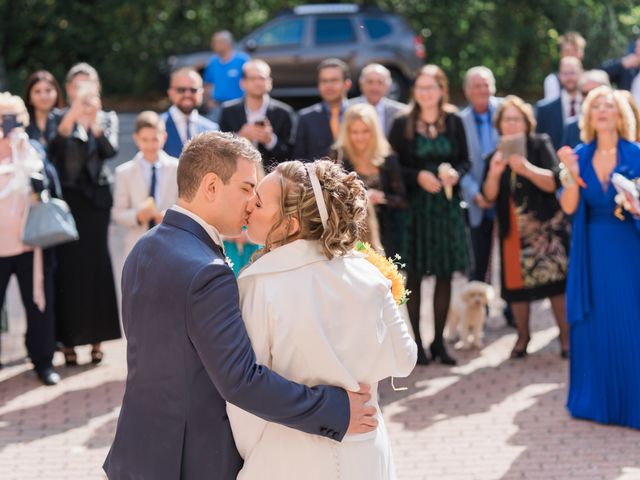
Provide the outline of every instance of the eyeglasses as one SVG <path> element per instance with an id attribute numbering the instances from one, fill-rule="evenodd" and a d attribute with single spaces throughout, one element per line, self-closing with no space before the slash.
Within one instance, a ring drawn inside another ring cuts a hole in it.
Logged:
<path id="1" fill-rule="evenodd" d="M 522 117 L 516 116 L 506 116 L 502 117 L 501 121 L 505 123 L 524 123 L 524 119 Z"/>
<path id="2" fill-rule="evenodd" d="M 177 92 L 177 93 L 182 95 L 188 92 L 194 95 L 198 93 L 202 90 L 202 88 L 190 87 L 173 87 L 171 88 Z"/>
<path id="3" fill-rule="evenodd" d="M 245 78 L 245 80 L 252 81 L 266 81 L 270 78 L 269 77 L 259 76 L 248 76 L 243 78 Z"/>

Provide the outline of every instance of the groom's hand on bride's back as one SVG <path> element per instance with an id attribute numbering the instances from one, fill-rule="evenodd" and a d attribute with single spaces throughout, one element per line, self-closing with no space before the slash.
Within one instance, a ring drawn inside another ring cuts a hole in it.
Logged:
<path id="1" fill-rule="evenodd" d="M 370 385 L 363 384 L 359 384 L 360 388 L 358 392 L 347 391 L 350 405 L 350 421 L 347 434 L 359 434 L 371 432 L 377 428 L 378 422 L 376 418 L 377 411 L 375 407 L 366 404 L 371 400 Z"/>

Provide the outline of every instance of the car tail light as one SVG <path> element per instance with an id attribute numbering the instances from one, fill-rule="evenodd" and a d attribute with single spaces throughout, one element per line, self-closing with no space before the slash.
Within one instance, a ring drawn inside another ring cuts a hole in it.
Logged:
<path id="1" fill-rule="evenodd" d="M 423 37 L 420 35 L 416 35 L 414 38 L 414 45 L 416 57 L 422 60 L 426 59 L 426 49 L 425 49 Z"/>

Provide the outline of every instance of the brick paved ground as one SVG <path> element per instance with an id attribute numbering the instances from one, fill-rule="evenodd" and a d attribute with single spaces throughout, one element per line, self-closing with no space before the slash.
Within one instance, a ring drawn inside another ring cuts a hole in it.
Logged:
<path id="1" fill-rule="evenodd" d="M 618 479 L 625 480 L 640 479 L 640 432 L 573 420 L 565 412 L 567 364 L 559 358 L 556 334 L 547 304 L 541 302 L 534 310 L 532 355 L 522 361 L 509 361 L 508 354 L 515 338 L 513 331 L 505 327 L 499 318 L 492 318 L 487 329 L 486 347 L 480 351 L 457 353 L 461 365 L 454 368 L 439 366 L 417 368 L 410 378 L 396 382 L 410 387 L 407 391 L 393 393 L 387 381 L 381 388 L 386 422 L 391 435 L 399 479 L 488 479 Z M 104 479 L 100 468 L 113 435 L 125 378 L 124 341 L 105 343 L 105 362 L 97 367 L 58 368 L 65 380 L 56 387 L 41 387 L 25 361 L 21 333 L 23 322 L 20 312 L 11 307 L 11 333 L 2 337 L 2 359 L 7 365 L 0 372 L 0 480 Z M 80 351 L 80 363 L 89 362 L 88 348 Z M 429 323 L 429 314 L 425 311 L 425 324 Z"/>

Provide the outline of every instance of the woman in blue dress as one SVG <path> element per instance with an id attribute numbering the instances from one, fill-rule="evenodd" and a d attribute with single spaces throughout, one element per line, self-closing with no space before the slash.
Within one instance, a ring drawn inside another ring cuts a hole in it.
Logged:
<path id="1" fill-rule="evenodd" d="M 574 214 L 566 296 L 571 348 L 569 393 L 567 407 L 572 416 L 608 424 L 622 425 L 640 429 L 640 309 L 640 210 L 630 212 L 618 209 L 615 200 L 616 192 L 610 180 L 613 173 L 619 173 L 630 179 L 640 178 L 640 147 L 635 143 L 637 127 L 633 111 L 623 95 L 606 87 L 599 87 L 589 93 L 584 103 L 581 124 L 581 137 L 584 143 L 576 148 L 575 153 L 567 146 L 558 153 L 565 167 L 560 176 L 564 187 L 560 202 L 565 213 Z"/>

